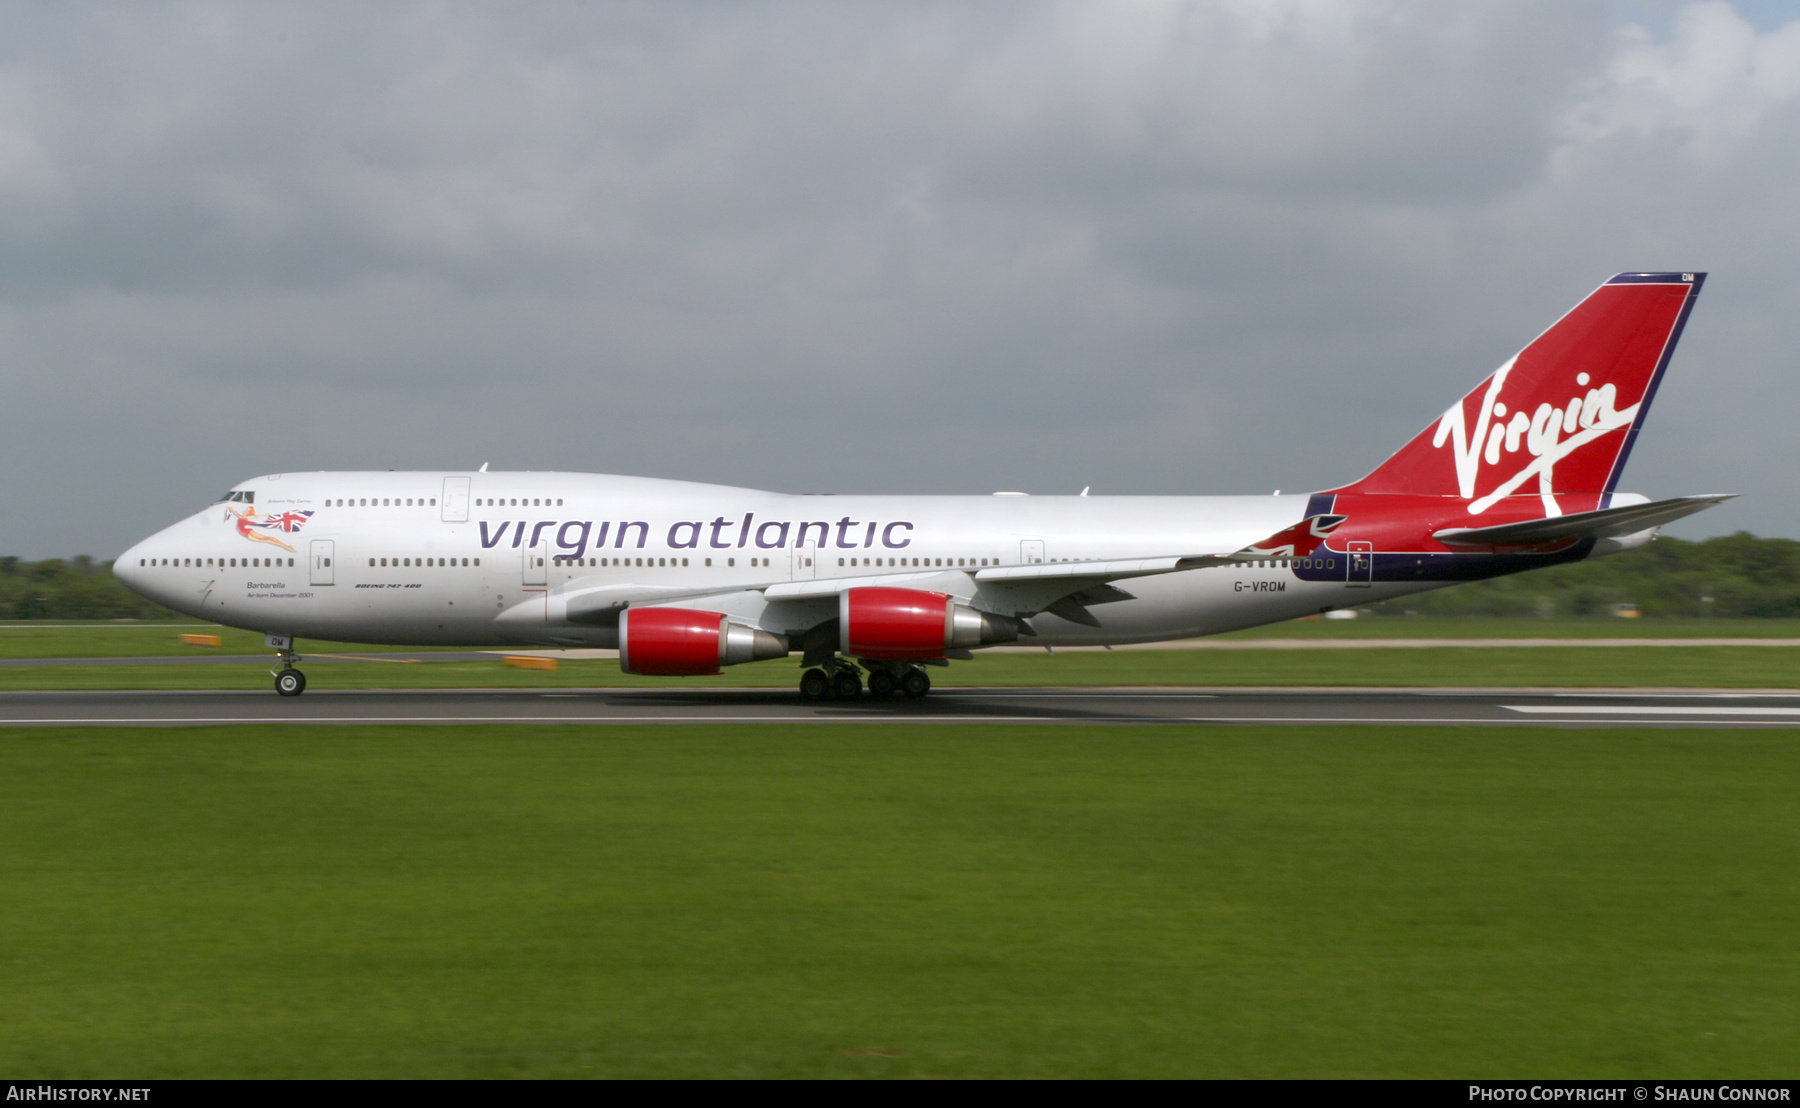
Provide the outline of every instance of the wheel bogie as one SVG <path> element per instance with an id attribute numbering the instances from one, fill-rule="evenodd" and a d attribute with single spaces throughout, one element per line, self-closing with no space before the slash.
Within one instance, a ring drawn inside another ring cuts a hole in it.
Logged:
<path id="1" fill-rule="evenodd" d="M 860 697 L 864 689 L 864 670 L 850 660 L 833 659 L 823 664 L 806 668 L 801 675 L 799 690 L 803 699 L 809 701 L 854 700 Z M 922 665 L 902 663 L 883 663 L 869 664 L 865 662 L 867 689 L 873 698 L 885 700 L 900 696 L 916 699 L 925 696 L 930 688 L 930 680 Z"/>
<path id="2" fill-rule="evenodd" d="M 929 691 L 931 684 L 928 674 L 921 668 L 914 667 L 908 669 L 900 678 L 899 683 L 900 691 L 907 697 L 916 699 L 924 697 Z"/>
<path id="3" fill-rule="evenodd" d="M 822 669 L 812 668 L 804 671 L 800 679 L 799 690 L 803 699 L 811 701 L 821 701 L 829 698 L 834 688 L 829 675 Z"/>
<path id="4" fill-rule="evenodd" d="M 832 678 L 832 690 L 835 698 L 843 700 L 857 699 L 861 694 L 863 687 L 862 681 L 854 669 L 847 667 L 838 671 Z"/>

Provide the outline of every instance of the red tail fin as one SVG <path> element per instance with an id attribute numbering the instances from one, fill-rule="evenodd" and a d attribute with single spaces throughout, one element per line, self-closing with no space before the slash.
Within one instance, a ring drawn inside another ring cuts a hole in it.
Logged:
<path id="1" fill-rule="evenodd" d="M 1611 493 L 1706 274 L 1700 273 L 1629 273 L 1610 279 L 1367 477 L 1336 492 L 1456 496 L 1469 502 L 1469 514 L 1478 514 L 1508 495 L 1540 495 L 1546 516 L 1562 514 L 1553 497 L 1559 492 Z"/>

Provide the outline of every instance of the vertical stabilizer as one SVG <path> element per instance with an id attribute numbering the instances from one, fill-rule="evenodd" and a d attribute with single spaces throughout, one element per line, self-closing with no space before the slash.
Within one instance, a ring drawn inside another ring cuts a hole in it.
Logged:
<path id="1" fill-rule="evenodd" d="M 1701 273 L 1625 273 L 1606 282 L 1368 476 L 1335 492 L 1460 497 L 1475 516 L 1507 496 L 1540 496 L 1546 516 L 1562 514 L 1554 496 L 1560 493 L 1612 493 L 1705 276 Z"/>

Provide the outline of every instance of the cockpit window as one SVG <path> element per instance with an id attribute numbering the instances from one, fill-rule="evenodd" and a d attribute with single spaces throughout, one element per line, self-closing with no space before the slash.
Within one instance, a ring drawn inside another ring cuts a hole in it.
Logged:
<path id="1" fill-rule="evenodd" d="M 229 491 L 220 498 L 220 502 L 237 502 L 250 504 L 254 502 L 254 490 L 234 490 Z"/>

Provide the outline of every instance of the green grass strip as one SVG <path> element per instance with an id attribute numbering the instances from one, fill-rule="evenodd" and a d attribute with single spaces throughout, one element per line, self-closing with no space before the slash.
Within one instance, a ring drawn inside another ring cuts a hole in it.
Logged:
<path id="1" fill-rule="evenodd" d="M 1800 648 L 1705 647 L 1572 647 L 1330 650 L 1308 651 L 1120 651 L 1108 653 L 988 654 L 929 671 L 938 686 L 1072 686 L 1151 685 L 1206 686 L 1476 686 L 1789 688 L 1800 684 Z M 623 674 L 614 660 L 562 661 L 556 671 L 521 670 L 493 661 L 441 663 L 348 662 L 309 658 L 303 665 L 312 690 L 355 688 L 722 687 L 782 687 L 796 685 L 800 668 L 794 659 L 733 667 L 713 678 L 642 678 Z M 268 665 L 213 664 L 188 666 L 0 667 L 0 690 L 265 689 L 271 686 Z"/>
<path id="2" fill-rule="evenodd" d="M 1004 727 L 508 727 L 13 730 L 0 743 L 0 1055 L 9 1071 L 43 1077 L 989 1076 L 1782 1077 L 1800 1065 L 1800 966 L 1792 937 L 1800 902 L 1800 767 L 1794 731 Z"/>

